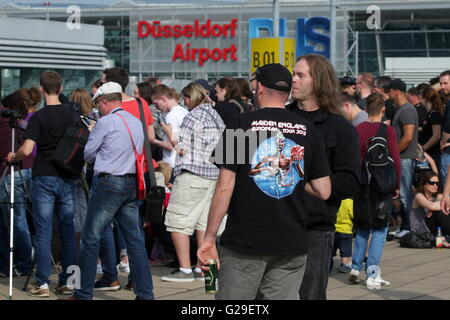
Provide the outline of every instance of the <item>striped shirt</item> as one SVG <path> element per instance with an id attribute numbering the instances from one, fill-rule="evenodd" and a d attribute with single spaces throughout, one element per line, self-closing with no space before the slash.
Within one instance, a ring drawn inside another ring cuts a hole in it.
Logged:
<path id="1" fill-rule="evenodd" d="M 209 160 L 214 149 L 220 139 L 225 126 L 219 114 L 214 110 L 210 104 L 201 104 L 188 113 L 184 118 L 180 128 L 178 145 L 184 152 L 183 157 L 177 156 L 174 171 L 174 176 L 179 175 L 184 169 L 199 176 L 209 179 L 217 179 L 219 174 L 219 169 L 213 164 Z"/>

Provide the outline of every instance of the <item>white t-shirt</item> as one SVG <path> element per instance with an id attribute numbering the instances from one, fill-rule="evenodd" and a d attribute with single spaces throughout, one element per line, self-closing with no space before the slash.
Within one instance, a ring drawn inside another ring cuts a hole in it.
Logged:
<path id="1" fill-rule="evenodd" d="M 173 107 L 171 111 L 166 115 L 165 120 L 168 125 L 171 125 L 173 135 L 177 136 L 180 130 L 180 127 L 184 118 L 188 113 L 186 109 L 178 105 Z M 163 161 L 169 163 L 173 167 L 175 166 L 176 152 L 175 150 L 170 151 L 163 148 L 162 157 L 163 155 Z M 168 140 L 167 136 L 164 141 Z"/>

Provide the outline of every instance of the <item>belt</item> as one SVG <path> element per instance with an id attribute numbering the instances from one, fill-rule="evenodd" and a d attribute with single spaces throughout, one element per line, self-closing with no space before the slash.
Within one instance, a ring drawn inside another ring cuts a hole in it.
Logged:
<path id="1" fill-rule="evenodd" d="M 129 174 L 119 175 L 115 175 L 107 173 L 100 173 L 99 172 L 98 177 L 134 177 L 137 175 L 135 174 Z"/>

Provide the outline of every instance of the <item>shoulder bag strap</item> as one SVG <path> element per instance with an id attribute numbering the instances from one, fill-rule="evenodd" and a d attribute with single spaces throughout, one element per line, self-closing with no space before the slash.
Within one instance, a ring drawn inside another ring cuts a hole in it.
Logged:
<path id="1" fill-rule="evenodd" d="M 138 159 L 138 154 L 134 141 L 132 137 L 131 131 L 126 121 L 123 117 L 123 116 L 117 113 L 116 115 L 119 116 L 124 123 L 129 134 L 132 144 L 133 149 L 136 159 Z"/>
<path id="2" fill-rule="evenodd" d="M 140 115 L 140 118 L 142 125 L 144 136 L 144 152 L 145 150 L 148 165 L 148 169 L 150 180 L 150 186 L 153 187 L 157 186 L 154 168 L 153 165 L 153 161 L 151 151 L 145 119 L 143 106 L 142 102 L 140 98 L 136 98 L 137 103 L 138 103 Z"/>
<path id="3" fill-rule="evenodd" d="M 229 102 L 234 104 L 239 108 L 240 112 L 240 113 L 244 112 L 244 108 L 242 106 L 238 101 L 234 99 L 230 99 Z"/>

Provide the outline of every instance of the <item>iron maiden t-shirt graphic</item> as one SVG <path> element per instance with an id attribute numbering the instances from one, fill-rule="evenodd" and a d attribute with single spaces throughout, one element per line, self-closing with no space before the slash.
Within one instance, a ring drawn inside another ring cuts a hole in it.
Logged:
<path id="1" fill-rule="evenodd" d="M 276 130 L 275 135 L 262 142 L 256 150 L 252 158 L 249 174 L 262 192 L 271 197 L 279 199 L 291 195 L 297 184 L 304 179 L 304 147 L 297 144 L 284 136 L 280 130 Z"/>

